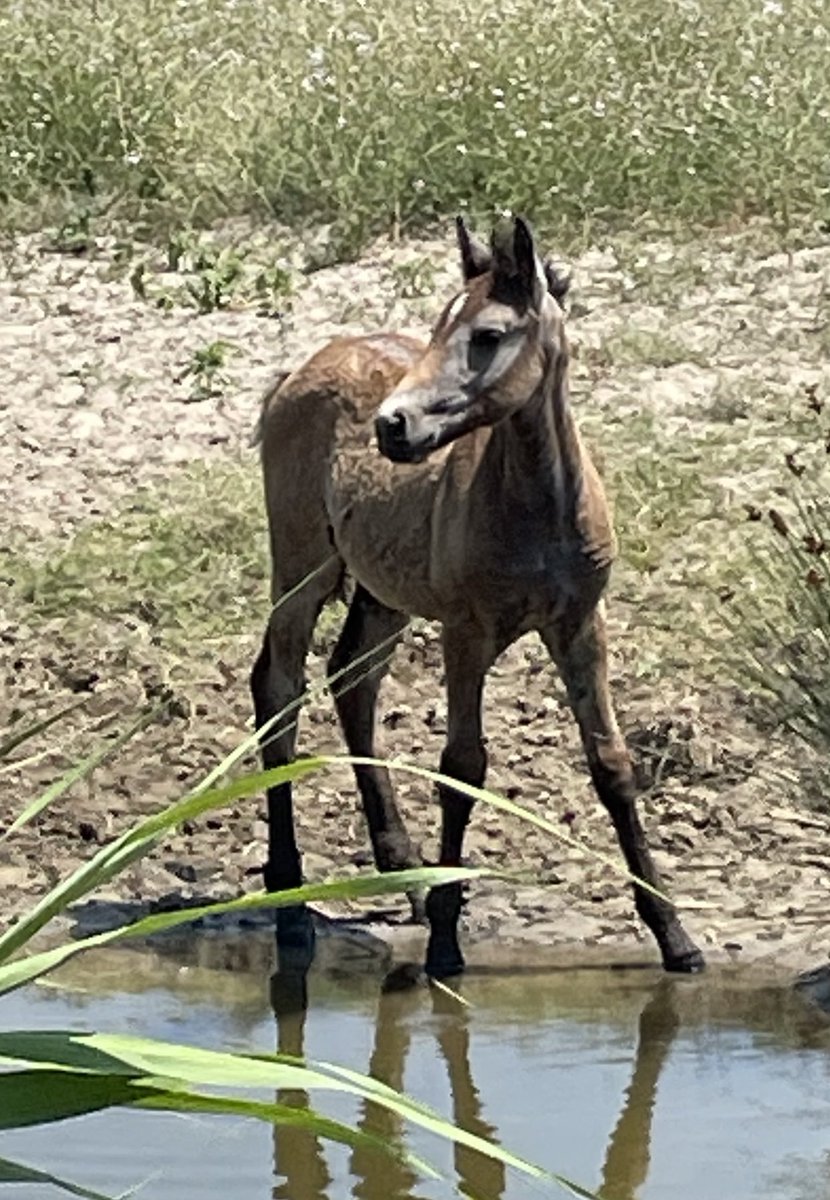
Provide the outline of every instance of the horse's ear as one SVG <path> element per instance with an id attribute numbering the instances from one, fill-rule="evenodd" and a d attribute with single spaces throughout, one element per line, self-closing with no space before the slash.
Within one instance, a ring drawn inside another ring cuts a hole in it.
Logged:
<path id="1" fill-rule="evenodd" d="M 571 285 L 571 277 L 567 275 L 562 275 L 556 268 L 550 258 L 545 258 L 542 264 L 547 283 L 547 287 L 549 292 L 561 307 L 569 292 Z"/>
<path id="2" fill-rule="evenodd" d="M 514 220 L 513 241 L 513 257 L 515 268 L 522 290 L 537 312 L 541 306 L 547 287 L 547 279 L 536 251 L 534 237 L 529 225 L 523 218 L 516 216 Z"/>
<path id="3" fill-rule="evenodd" d="M 536 252 L 533 235 L 527 222 L 518 216 L 502 223 L 494 229 L 491 241 L 496 287 L 513 304 L 523 311 L 530 308 L 540 311 L 547 288 L 544 270 Z"/>
<path id="4" fill-rule="evenodd" d="M 491 256 L 489 250 L 470 235 L 466 227 L 463 217 L 459 215 L 456 219 L 456 228 L 457 238 L 461 259 L 463 275 L 465 282 L 484 274 L 491 269 Z"/>

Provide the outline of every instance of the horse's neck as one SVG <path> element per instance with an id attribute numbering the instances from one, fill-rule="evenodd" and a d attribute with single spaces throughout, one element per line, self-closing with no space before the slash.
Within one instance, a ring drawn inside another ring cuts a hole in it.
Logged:
<path id="1" fill-rule="evenodd" d="M 545 379 L 537 392 L 519 409 L 495 429 L 491 445 L 501 479 L 501 489 L 504 497 L 524 510 L 553 518 L 563 532 L 573 523 L 582 483 L 582 448 L 569 405 L 565 367 L 561 365 L 554 377 Z"/>

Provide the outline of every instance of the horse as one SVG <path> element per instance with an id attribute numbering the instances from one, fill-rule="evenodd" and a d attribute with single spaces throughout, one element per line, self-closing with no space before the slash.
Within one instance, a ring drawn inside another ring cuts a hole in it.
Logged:
<path id="1" fill-rule="evenodd" d="M 568 281 L 538 251 L 530 224 L 516 216 L 493 230 L 488 247 L 471 235 L 461 217 L 456 223 L 464 287 L 446 303 L 427 343 L 392 331 L 333 339 L 264 396 L 260 422 L 261 462 L 270 539 L 273 607 L 251 678 L 256 727 L 272 727 L 278 713 L 297 712 L 305 689 L 304 664 L 317 619 L 325 603 L 342 595 L 345 578 L 355 585 L 347 615 L 327 668 L 338 683 L 335 704 L 351 756 L 375 758 L 375 709 L 392 650 L 413 616 L 440 623 L 449 715 L 440 773 L 467 784 L 482 786 L 486 769 L 481 706 L 486 673 L 502 651 L 531 630 L 538 633 L 561 675 L 579 730 L 593 784 L 612 821 L 629 872 L 647 885 L 634 884 L 635 909 L 657 942 L 666 971 L 695 972 L 704 968 L 704 956 L 688 935 L 661 885 L 637 811 L 635 775 L 610 694 L 604 597 L 617 544 L 602 479 L 579 435 L 569 401 L 569 353 L 563 306 Z M 419 864 L 396 802 L 387 769 L 364 763 L 354 767 L 377 867 L 389 872 Z M 453 882 L 430 889 L 424 909 L 430 926 L 425 971 L 436 979 L 457 975 L 465 966 L 457 934 L 463 887 Z M 303 877 L 294 828 L 291 783 L 281 783 L 268 791 L 268 856 L 263 875 L 268 891 L 299 886 Z M 458 865 L 473 804 L 469 797 L 442 785 L 440 864 Z M 297 717 L 260 740 L 265 768 L 293 761 Z M 277 935 L 283 945 L 309 944 L 311 916 L 300 906 L 277 911 Z"/>

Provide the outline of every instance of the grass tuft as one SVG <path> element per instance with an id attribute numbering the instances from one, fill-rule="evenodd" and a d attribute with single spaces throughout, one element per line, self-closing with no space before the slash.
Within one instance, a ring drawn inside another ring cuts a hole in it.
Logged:
<path id="1" fill-rule="evenodd" d="M 824 402 L 811 387 L 806 389 L 800 439 L 780 454 L 780 476 L 766 505 L 751 503 L 746 506 L 747 539 L 752 551 L 753 569 L 745 588 L 728 588 L 723 595 L 727 624 L 735 635 L 731 643 L 732 659 L 738 676 L 766 719 L 790 729 L 825 755 L 830 747 L 830 500 L 830 434 Z"/>

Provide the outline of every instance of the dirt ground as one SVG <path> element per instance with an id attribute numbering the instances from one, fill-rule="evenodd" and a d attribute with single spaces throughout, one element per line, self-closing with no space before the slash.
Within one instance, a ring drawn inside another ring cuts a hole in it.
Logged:
<path id="1" fill-rule="evenodd" d="M 202 314 L 178 304 L 167 312 L 137 297 L 106 244 L 86 257 L 53 253 L 29 237 L 6 249 L 0 289 L 0 534 L 10 556 L 0 560 L 0 729 L 84 698 L 50 744 L 23 748 L 0 771 L 0 825 L 6 825 L 73 755 L 88 751 L 117 715 L 123 725 L 162 679 L 183 700 L 177 717 L 153 726 L 20 833 L 0 846 L 0 902 L 7 921 L 133 819 L 176 796 L 210 770 L 249 730 L 248 674 L 268 607 L 265 579 L 251 584 L 248 630 L 171 656 L 150 617 L 100 614 L 84 625 L 72 611 L 44 616 L 17 592 L 14 563 L 23 555 L 47 558 L 91 523 L 129 504 L 139 486 L 157 490 L 192 464 L 232 464 L 255 481 L 259 462 L 249 443 L 262 390 L 275 370 L 292 366 L 334 333 L 383 326 L 423 332 L 457 282 L 451 240 L 379 246 L 357 264 L 325 268 L 300 278 L 291 314 L 283 321 L 258 316 L 250 304 Z M 752 724 L 735 689 L 716 686 L 690 662 L 676 669 L 663 652 L 666 633 L 648 625 L 656 592 L 628 566 L 614 578 L 609 600 L 615 697 L 643 773 L 643 817 L 663 875 L 693 935 L 711 957 L 792 964 L 793 970 L 822 965 L 830 951 L 830 820 L 803 804 L 805 750 Z M 783 389 L 828 380 L 822 347 L 810 340 L 830 267 L 830 249 L 822 247 L 787 255 L 723 243 L 708 265 L 699 255 L 654 243 L 645 256 L 630 245 L 592 249 L 571 264 L 577 283 L 570 324 L 575 345 L 574 402 L 605 454 L 602 432 L 624 416 L 650 416 L 669 440 L 697 421 L 717 427 L 728 452 L 713 484 L 716 509 L 737 501 L 751 456 L 745 406 L 758 402 L 774 408 Z M 583 947 L 586 955 L 654 959 L 652 944 L 636 920 L 628 888 L 606 865 L 518 820 L 484 809 L 475 812 L 466 845 L 469 864 L 526 870 L 533 884 L 479 883 L 472 889 L 464 920 L 469 943 L 522 943 L 529 959 L 553 947 Z M 562 831 L 607 854 L 617 855 L 609 824 L 592 791 L 562 689 L 538 642 L 527 638 L 504 655 L 492 672 L 485 701 L 492 788 L 561 824 Z M 265 841 L 264 804 L 252 799 L 189 825 L 105 888 L 83 927 L 197 895 L 219 898 L 258 888 Z M 436 630 L 416 625 L 404 641 L 382 696 L 384 750 L 430 767 L 439 762 L 445 713 Z M 338 769 L 298 785 L 297 816 L 309 879 L 357 870 L 368 864 L 367 841 L 348 770 Z M 181 372 L 196 348 L 217 338 L 237 346 L 219 395 L 196 400 Z M 434 851 L 438 810 L 424 785 L 401 776 L 399 793 L 405 817 L 428 858 Z M 302 751 L 342 750 L 328 697 L 317 692 L 307 707 L 300 734 Z M 319 643 L 309 677 L 319 683 L 326 649 Z M 384 921 L 401 920 L 404 906 L 383 901 Z M 703 599 L 681 593 L 690 623 Z M 672 592 L 670 561 L 661 586 Z"/>

